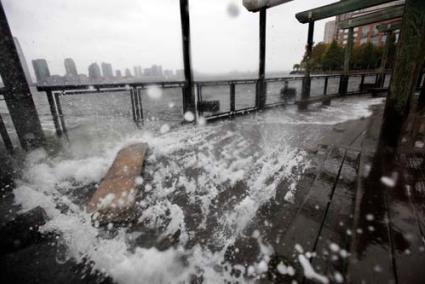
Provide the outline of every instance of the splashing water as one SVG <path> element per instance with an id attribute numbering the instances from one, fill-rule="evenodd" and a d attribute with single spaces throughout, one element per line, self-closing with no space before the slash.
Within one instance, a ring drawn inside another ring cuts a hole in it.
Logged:
<path id="1" fill-rule="evenodd" d="M 245 118 L 241 123 L 231 121 L 200 126 L 187 125 L 161 136 L 146 131 L 138 132 L 102 143 L 93 140 L 93 145 L 85 145 L 84 150 L 73 148 L 54 157 L 41 150 L 34 151 L 27 156 L 22 176 L 17 182 L 17 187 L 14 191 L 16 203 L 21 204 L 23 212 L 42 205 L 51 219 L 41 228 L 42 232 L 55 232 L 60 234 L 67 248 L 67 255 L 78 262 L 93 261 L 93 269 L 104 272 L 119 283 L 176 283 L 202 276 L 206 283 L 213 282 L 236 281 L 235 276 L 230 273 L 231 269 L 224 260 L 227 250 L 247 228 L 261 206 L 275 197 L 279 183 L 285 181 L 287 193 L 294 193 L 301 174 L 310 166 L 307 154 L 294 143 L 290 143 L 290 134 L 278 124 L 279 131 L 269 125 L 275 125 L 267 115 L 259 117 Z M 108 169 L 117 153 L 122 147 L 142 141 L 149 143 L 149 152 L 146 158 L 144 175 L 136 181 L 144 187 L 137 199 L 137 217 L 133 228 L 119 228 L 109 225 L 105 228 L 96 228 L 85 208 L 86 200 Z M 254 234 L 260 248 L 256 262 L 239 269 L 245 271 L 244 277 L 252 277 L 266 273 L 272 250 L 259 235 Z M 166 247 L 160 247 L 171 235 L 173 239 Z M 279 271 L 290 274 L 288 269 L 281 265 Z M 150 238 L 145 232 L 154 232 L 154 239 Z M 322 119 L 324 124 L 328 122 L 326 114 Z M 242 192 L 236 192 L 233 188 L 243 188 Z M 334 120 L 340 119 L 333 115 Z"/>

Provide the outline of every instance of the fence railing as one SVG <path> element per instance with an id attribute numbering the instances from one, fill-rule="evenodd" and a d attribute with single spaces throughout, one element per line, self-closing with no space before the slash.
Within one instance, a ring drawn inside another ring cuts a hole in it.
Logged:
<path id="1" fill-rule="evenodd" d="M 285 77 L 265 78 L 265 103 L 263 107 L 259 107 L 259 101 L 257 89 L 258 85 L 258 79 L 215 80 L 209 81 L 198 81 L 194 83 L 197 117 L 201 116 L 208 120 L 230 117 L 266 108 L 270 108 L 290 104 L 296 104 L 300 102 L 299 97 L 304 76 L 289 76 Z M 69 96 L 108 93 L 113 93 L 120 95 L 124 93 L 129 94 L 132 117 L 133 121 L 139 126 L 143 125 L 144 119 L 143 91 L 153 86 L 159 87 L 163 89 L 172 88 L 180 88 L 183 99 L 185 85 L 184 81 L 164 81 L 160 82 L 152 82 L 118 83 L 68 85 L 38 86 L 36 90 L 46 93 L 57 136 L 67 135 L 67 128 L 61 102 L 61 97 Z M 339 96 L 338 92 L 340 80 L 343 75 L 339 74 L 331 74 L 327 75 L 311 75 L 311 97 L 327 96 L 332 97 Z M 346 95 L 362 94 L 367 91 L 363 86 L 377 84 L 379 72 L 369 72 L 367 73 L 354 73 L 349 76 L 349 82 L 354 81 Z M 281 90 L 284 84 L 289 84 L 297 95 L 290 100 L 282 97 Z M 184 104 L 181 113 L 183 118 Z M 237 95 L 238 91 L 242 95 Z"/>

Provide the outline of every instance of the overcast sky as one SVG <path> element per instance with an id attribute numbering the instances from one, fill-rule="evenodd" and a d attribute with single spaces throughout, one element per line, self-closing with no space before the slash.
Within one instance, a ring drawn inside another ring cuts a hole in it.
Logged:
<path id="1" fill-rule="evenodd" d="M 63 59 L 69 56 L 75 60 L 79 73 L 87 73 L 87 66 L 93 62 L 111 62 L 114 69 L 131 68 L 136 65 L 140 65 L 144 68 L 156 64 L 162 65 L 164 69 L 182 69 L 181 31 L 180 27 L 179 0 L 2 0 L 13 33 L 19 40 L 29 65 L 32 59 L 39 58 L 47 59 L 52 74 L 64 74 Z M 192 43 L 192 63 L 195 70 L 207 73 L 217 73 L 233 71 L 255 71 L 258 67 L 258 13 L 249 13 L 242 5 L 242 0 L 189 0 L 190 4 Z M 294 0 L 294 1 L 268 10 L 267 19 L 267 57 L 266 70 L 271 71 L 279 71 L 290 70 L 302 57 L 307 36 L 307 25 L 300 24 L 294 17 L 297 12 L 334 2 L 337 0 Z M 316 23 L 315 42 L 321 41 L 323 36 L 325 20 Z M 238 13 L 228 13 L 231 4 L 238 6 Z"/>

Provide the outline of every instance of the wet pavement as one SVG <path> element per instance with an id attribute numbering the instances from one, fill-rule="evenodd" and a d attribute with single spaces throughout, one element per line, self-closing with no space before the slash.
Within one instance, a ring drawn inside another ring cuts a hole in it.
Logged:
<path id="1" fill-rule="evenodd" d="M 21 206 L 28 209 L 38 204 L 44 206 L 51 220 L 42 228 L 42 240 L 36 244 L 0 257 L 0 266 L 9 272 L 3 275 L 4 283 L 72 283 L 115 282 L 121 283 L 232 282 L 286 283 L 291 281 L 329 283 L 420 283 L 425 259 L 423 230 L 424 226 L 424 157 L 417 153 L 401 154 L 384 162 L 375 157 L 383 106 L 372 107 L 375 112 L 368 118 L 355 117 L 339 119 L 344 113 L 344 104 L 351 104 L 349 100 L 328 108 L 320 107 L 298 115 L 290 109 L 278 109 L 199 127 L 185 126 L 160 136 L 145 133 L 127 137 L 102 152 L 102 144 L 90 154 L 81 150 L 51 158 L 42 153 L 33 153 L 26 163 L 26 168 L 14 193 Z M 118 150 L 123 146 L 141 140 L 148 141 L 149 147 L 143 177 L 144 181 L 135 211 L 137 216 L 130 225 L 110 225 L 98 228 L 92 224 L 84 206 Z M 346 111 L 360 112 L 361 108 L 354 103 Z M 90 274 L 91 268 L 99 274 Z"/>

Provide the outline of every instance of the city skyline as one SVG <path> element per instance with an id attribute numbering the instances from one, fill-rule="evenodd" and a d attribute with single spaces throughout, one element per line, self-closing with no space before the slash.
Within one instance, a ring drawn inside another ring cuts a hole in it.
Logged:
<path id="1" fill-rule="evenodd" d="M 64 74 L 63 58 L 72 57 L 76 60 L 77 70 L 85 70 L 92 61 L 113 63 L 115 68 L 123 71 L 129 67 L 133 73 L 133 67 L 139 64 L 143 67 L 157 64 L 173 70 L 182 69 L 181 31 L 178 1 L 169 0 L 157 1 L 138 0 L 134 1 L 124 0 L 119 2 L 94 0 L 90 1 L 42 0 L 37 2 L 26 0 L 17 1 L 3 0 L 12 31 L 21 41 L 22 48 L 28 59 L 44 58 L 48 61 L 52 74 Z M 193 69 L 203 73 L 227 73 L 232 71 L 255 72 L 258 68 L 258 13 L 250 13 L 244 8 L 239 0 L 216 0 L 212 1 L 190 1 Z M 303 54 L 307 35 L 307 25 L 299 24 L 293 14 L 311 7 L 311 0 L 298 0 L 269 10 L 267 14 L 268 27 L 267 32 L 267 50 L 266 71 L 289 70 Z M 322 40 L 324 22 L 316 22 L 315 42 Z M 228 13 L 228 6 L 231 2 L 239 8 L 237 15 Z M 334 2 L 334 0 L 317 0 L 313 5 L 318 6 Z"/>

